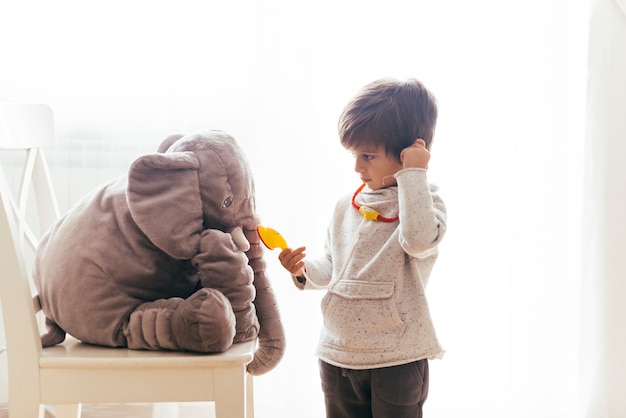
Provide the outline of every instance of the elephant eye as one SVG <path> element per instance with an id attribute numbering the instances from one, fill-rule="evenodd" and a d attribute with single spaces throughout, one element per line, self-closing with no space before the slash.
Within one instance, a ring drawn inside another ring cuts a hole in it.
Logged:
<path id="1" fill-rule="evenodd" d="M 222 208 L 227 208 L 231 206 L 233 202 L 233 198 L 232 196 L 228 196 L 228 197 L 224 199 L 222 206 Z"/>

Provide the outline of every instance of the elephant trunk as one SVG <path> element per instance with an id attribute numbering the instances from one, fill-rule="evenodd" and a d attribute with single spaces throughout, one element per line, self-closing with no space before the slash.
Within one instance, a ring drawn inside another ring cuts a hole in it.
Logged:
<path id="1" fill-rule="evenodd" d="M 256 376 L 261 375 L 273 369 L 281 360 L 285 350 L 285 336 L 276 299 L 273 290 L 265 273 L 265 263 L 263 259 L 263 249 L 255 224 L 244 227 L 245 236 L 250 244 L 250 248 L 247 253 L 250 265 L 254 272 L 254 284 L 256 291 L 256 298 L 254 302 L 260 326 L 258 338 L 258 347 L 252 361 L 248 366 L 248 372 Z"/>

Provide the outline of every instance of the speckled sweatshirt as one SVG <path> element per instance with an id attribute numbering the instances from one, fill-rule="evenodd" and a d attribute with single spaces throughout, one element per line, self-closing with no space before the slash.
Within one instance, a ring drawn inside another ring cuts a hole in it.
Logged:
<path id="1" fill-rule="evenodd" d="M 365 188 L 357 195 L 356 204 L 371 208 L 387 218 L 399 217 L 399 221 L 391 222 L 368 220 L 351 204 L 351 196 L 346 196 L 337 203 L 325 243 L 325 257 L 313 260 L 305 259 L 306 270 L 304 284 L 295 283 L 301 288 L 328 289 L 321 303 L 324 321 L 316 354 L 323 361 L 336 366 L 351 369 L 369 369 L 403 364 L 422 359 L 440 358 L 443 354 L 434 329 L 425 293 L 425 288 L 438 254 L 437 246 L 446 232 L 446 214 L 445 205 L 437 194 L 436 186 L 428 184 L 425 169 L 409 168 L 396 173 L 397 186 L 376 190 Z"/>

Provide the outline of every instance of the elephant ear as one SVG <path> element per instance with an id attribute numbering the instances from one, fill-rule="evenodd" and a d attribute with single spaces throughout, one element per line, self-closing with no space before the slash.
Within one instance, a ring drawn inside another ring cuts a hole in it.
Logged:
<path id="1" fill-rule="evenodd" d="M 191 259 L 198 251 L 201 231 L 203 227 L 203 216 L 198 173 L 200 163 L 194 152 L 175 152 L 163 154 L 151 154 L 140 157 L 130 167 L 128 177 L 127 200 L 132 218 L 154 245 L 172 257 L 178 259 Z"/>

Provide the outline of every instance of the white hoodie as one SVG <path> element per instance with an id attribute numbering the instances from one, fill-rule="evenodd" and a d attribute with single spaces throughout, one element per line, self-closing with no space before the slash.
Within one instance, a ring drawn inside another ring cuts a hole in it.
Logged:
<path id="1" fill-rule="evenodd" d="M 436 186 L 428 184 L 425 170 L 417 168 L 403 169 L 396 174 L 397 186 L 376 190 L 364 189 L 356 198 L 357 205 L 369 207 L 387 218 L 399 217 L 399 221 L 391 222 L 368 220 L 351 204 L 351 196 L 346 196 L 337 203 L 328 231 L 325 247 L 325 256 L 315 260 L 305 259 L 306 269 L 304 285 L 295 281 L 299 288 L 327 288 L 327 293 L 321 303 L 324 321 L 316 354 L 321 360 L 339 367 L 355 369 L 364 369 L 394 366 L 426 358 L 440 358 L 444 352 L 438 341 L 430 315 L 425 290 L 432 269 L 438 255 L 438 245 L 446 231 L 446 208 L 438 195 Z"/>

